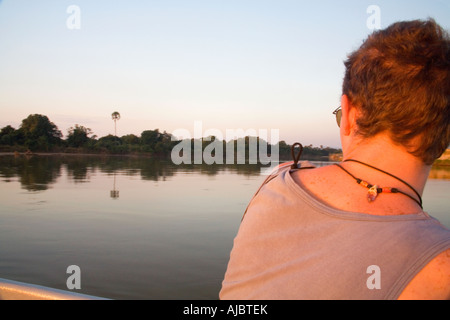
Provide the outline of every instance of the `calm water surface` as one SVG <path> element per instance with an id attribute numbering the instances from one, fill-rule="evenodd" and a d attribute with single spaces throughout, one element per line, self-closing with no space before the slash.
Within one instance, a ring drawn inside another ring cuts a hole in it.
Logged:
<path id="1" fill-rule="evenodd" d="M 232 245 L 243 213 L 250 199 L 265 177 L 258 166 L 239 165 L 233 166 L 176 166 L 166 162 L 144 158 L 85 156 L 53 156 L 0 156 L 0 278 L 4 278 L 67 290 L 66 281 L 69 276 L 66 272 L 68 265 L 78 265 L 81 270 L 81 288 L 78 292 L 116 299 L 217 299 Z M 450 228 L 449 200 L 450 188 L 450 168 L 433 169 L 424 194 L 424 209 Z"/>

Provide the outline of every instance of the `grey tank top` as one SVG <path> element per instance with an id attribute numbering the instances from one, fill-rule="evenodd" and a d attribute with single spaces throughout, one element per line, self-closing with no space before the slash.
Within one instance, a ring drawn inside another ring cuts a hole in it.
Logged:
<path id="1" fill-rule="evenodd" d="M 285 168 L 267 178 L 249 204 L 235 240 L 220 294 L 220 299 L 343 299 L 347 300 L 386 299 L 397 299 L 406 286 L 419 271 L 437 255 L 450 247 L 450 231 L 425 212 L 408 215 L 378 216 L 338 210 L 323 204 L 294 182 L 290 173 L 290 168 Z"/>

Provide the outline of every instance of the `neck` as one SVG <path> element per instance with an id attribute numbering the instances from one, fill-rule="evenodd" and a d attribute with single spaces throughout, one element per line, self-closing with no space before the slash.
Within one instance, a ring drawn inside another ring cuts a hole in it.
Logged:
<path id="1" fill-rule="evenodd" d="M 421 160 L 407 152 L 404 147 L 393 144 L 388 137 L 382 135 L 378 135 L 370 139 L 361 139 L 344 150 L 344 160 L 353 159 L 361 161 L 383 170 L 403 180 L 409 184 L 422 196 L 431 167 L 424 164 Z M 356 168 L 361 174 L 365 174 L 372 179 L 380 179 L 380 183 L 385 180 L 388 183 L 395 183 L 403 189 L 407 187 L 398 182 L 394 182 L 383 174 L 372 169 L 355 163 L 352 167 Z"/>

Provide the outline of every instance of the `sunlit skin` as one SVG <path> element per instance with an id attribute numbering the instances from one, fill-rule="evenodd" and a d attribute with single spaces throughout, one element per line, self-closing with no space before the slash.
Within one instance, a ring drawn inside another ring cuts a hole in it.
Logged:
<path id="1" fill-rule="evenodd" d="M 314 196 L 330 206 L 343 210 L 360 212 L 375 215 L 391 215 L 416 214 L 422 210 L 418 204 L 406 196 L 399 194 L 382 194 L 373 202 L 368 202 L 366 196 L 368 190 L 358 185 L 354 180 L 336 166 L 327 166 L 310 170 L 296 171 L 293 176 L 295 181 L 306 188 Z M 386 133 L 382 133 L 370 139 L 361 138 L 357 133 L 357 125 L 358 111 L 343 94 L 341 101 L 342 113 L 340 132 L 344 159 L 355 159 L 366 162 L 397 176 L 408 182 L 412 186 L 422 195 L 431 167 L 427 165 L 412 155 L 402 146 L 394 144 Z M 399 299 L 450 299 L 450 249 L 438 255 L 425 266 L 411 281 L 399 297 Z M 412 195 L 413 191 L 397 180 L 380 172 L 356 163 L 346 163 L 341 165 L 365 180 L 383 187 L 395 187 Z M 327 190 L 326 194 L 322 190 Z"/>

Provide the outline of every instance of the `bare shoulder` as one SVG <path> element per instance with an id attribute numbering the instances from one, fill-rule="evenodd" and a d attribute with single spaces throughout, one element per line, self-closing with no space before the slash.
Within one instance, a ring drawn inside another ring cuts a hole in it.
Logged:
<path id="1" fill-rule="evenodd" d="M 400 296 L 399 300 L 450 300 L 450 248 L 437 256 L 426 265 L 413 279 L 407 286 Z"/>

